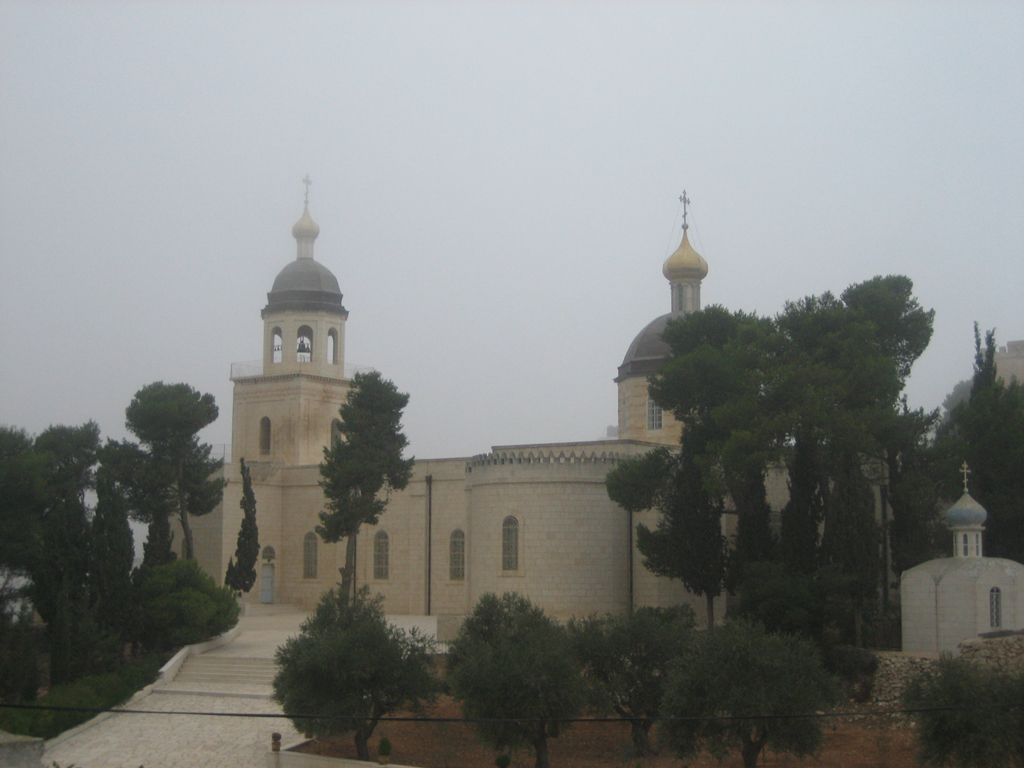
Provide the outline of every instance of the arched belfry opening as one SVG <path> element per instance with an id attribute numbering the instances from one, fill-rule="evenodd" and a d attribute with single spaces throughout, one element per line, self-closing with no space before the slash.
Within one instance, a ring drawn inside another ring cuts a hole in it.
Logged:
<path id="1" fill-rule="evenodd" d="M 271 336 L 271 359 L 273 364 L 280 364 L 282 361 L 282 351 L 283 335 L 280 327 L 274 327 Z"/>
<path id="2" fill-rule="evenodd" d="M 296 360 L 300 363 L 307 363 L 312 362 L 313 356 L 313 336 L 312 329 L 307 325 L 303 325 L 298 330 L 296 344 L 297 355 Z"/>
<path id="3" fill-rule="evenodd" d="M 327 340 L 327 345 L 326 349 L 327 353 L 327 362 L 332 365 L 337 365 L 337 351 L 338 347 L 337 342 L 337 334 L 336 330 L 332 329 L 328 331 Z"/>

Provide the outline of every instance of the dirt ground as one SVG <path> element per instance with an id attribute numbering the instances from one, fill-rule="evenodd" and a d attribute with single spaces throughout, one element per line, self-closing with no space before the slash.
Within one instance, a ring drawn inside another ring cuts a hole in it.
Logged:
<path id="1" fill-rule="evenodd" d="M 802 758 L 764 753 L 758 764 L 775 768 L 910 768 L 916 765 L 913 733 L 908 725 L 896 725 L 865 719 L 853 721 L 838 719 L 824 726 L 824 745 L 819 755 Z M 646 760 L 639 760 L 632 756 L 629 725 L 623 723 L 576 723 L 556 739 L 549 740 L 551 768 L 681 768 L 742 768 L 742 758 L 736 753 L 719 762 L 707 754 L 687 763 L 665 753 Z M 495 751 L 479 742 L 471 726 L 461 723 L 413 723 L 385 722 L 378 726 L 371 741 L 371 753 L 374 758 L 377 739 L 387 735 L 393 746 L 391 764 L 417 766 L 424 768 L 489 768 L 494 765 Z M 356 758 L 352 735 L 343 738 L 305 744 L 299 751 L 332 756 Z M 427 714 L 440 717 L 460 717 L 459 707 L 445 696 Z M 532 768 L 534 762 L 532 750 L 524 749 L 513 755 L 511 768 Z"/>

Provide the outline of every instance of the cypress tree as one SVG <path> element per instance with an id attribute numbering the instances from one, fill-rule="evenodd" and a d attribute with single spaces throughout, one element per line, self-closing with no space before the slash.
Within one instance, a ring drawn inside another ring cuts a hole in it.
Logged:
<path id="1" fill-rule="evenodd" d="M 132 569 L 134 558 L 134 542 L 123 498 L 117 493 L 114 480 L 109 470 L 102 467 L 97 476 L 97 504 L 91 527 L 91 544 L 90 593 L 97 622 L 101 629 L 114 633 L 123 643 L 133 639 L 137 615 L 137 607 L 132 580 Z"/>
<path id="2" fill-rule="evenodd" d="M 239 505 L 244 512 L 237 540 L 235 558 L 230 558 L 224 584 L 237 592 L 249 592 L 256 581 L 256 565 L 259 554 L 258 526 L 256 520 L 256 500 L 252 489 L 251 474 L 242 457 L 240 461 L 242 480 L 242 498 Z"/>

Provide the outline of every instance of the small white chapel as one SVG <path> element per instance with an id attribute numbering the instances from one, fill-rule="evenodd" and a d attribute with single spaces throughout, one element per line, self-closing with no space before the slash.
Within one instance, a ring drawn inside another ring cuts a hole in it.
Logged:
<path id="1" fill-rule="evenodd" d="M 959 644 L 978 635 L 995 631 L 1024 629 L 1024 565 L 1009 559 L 984 557 L 981 538 L 988 512 L 968 492 L 967 482 L 968 468 L 964 463 L 964 493 L 946 513 L 946 522 L 953 534 L 953 557 L 933 559 L 909 569 L 902 574 L 900 587 L 902 632 L 902 651 L 912 653 L 956 652 Z"/>

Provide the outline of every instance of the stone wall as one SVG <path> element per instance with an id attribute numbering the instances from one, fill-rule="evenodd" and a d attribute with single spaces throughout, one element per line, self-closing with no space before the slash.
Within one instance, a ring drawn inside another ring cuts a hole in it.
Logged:
<path id="1" fill-rule="evenodd" d="M 872 690 L 872 702 L 887 708 L 897 708 L 900 704 L 900 698 L 907 683 L 914 675 L 933 668 L 939 659 L 938 654 L 918 655 L 899 652 L 876 652 L 878 667 L 875 673 Z M 965 641 L 959 645 L 959 656 L 968 661 L 992 667 L 1005 674 L 1024 674 L 1024 631 L 991 633 Z"/>
<path id="2" fill-rule="evenodd" d="M 1024 631 L 990 633 L 964 642 L 960 645 L 960 656 L 964 659 L 992 667 L 1005 674 L 1024 674 Z"/>
<path id="3" fill-rule="evenodd" d="M 872 691 L 872 702 L 888 709 L 900 707 L 900 699 L 908 681 L 918 673 L 931 669 L 937 663 L 938 655 L 923 656 L 906 654 L 899 652 L 875 652 L 879 663 L 874 676 Z"/>

